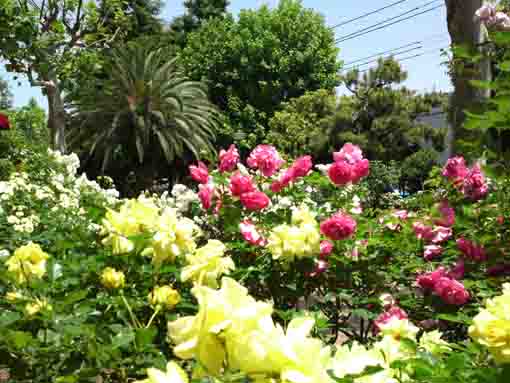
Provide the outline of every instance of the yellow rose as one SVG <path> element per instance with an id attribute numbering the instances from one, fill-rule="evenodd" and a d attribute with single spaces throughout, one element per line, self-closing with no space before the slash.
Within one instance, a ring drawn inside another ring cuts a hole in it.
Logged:
<path id="1" fill-rule="evenodd" d="M 5 295 L 5 299 L 10 302 L 14 302 L 20 300 L 25 299 L 25 298 L 21 293 L 17 292 L 9 292 Z"/>
<path id="2" fill-rule="evenodd" d="M 479 343 L 487 347 L 490 352 L 498 363 L 510 363 L 510 283 L 503 285 L 503 295 L 487 300 L 486 308 L 481 310 L 475 317 L 472 324 L 469 328 L 469 335 Z"/>
<path id="3" fill-rule="evenodd" d="M 123 288 L 125 284 L 125 274 L 121 271 L 116 271 L 114 268 L 108 267 L 103 270 L 100 278 L 103 286 L 109 289 L 114 289 Z"/>
<path id="4" fill-rule="evenodd" d="M 149 295 L 150 304 L 153 306 L 159 306 L 168 309 L 172 309 L 179 302 L 181 298 L 179 292 L 170 286 L 160 286 L 155 288 Z"/>
<path id="5" fill-rule="evenodd" d="M 432 354 L 439 355 L 451 351 L 451 349 L 446 341 L 441 339 L 442 335 L 439 331 L 435 330 L 430 332 L 424 333 L 420 339 L 419 346 Z"/>
<path id="6" fill-rule="evenodd" d="M 159 209 L 156 205 L 153 200 L 141 196 L 135 200 L 128 200 L 120 207 L 119 211 L 108 210 L 103 221 L 102 233 L 108 236 L 103 240 L 103 244 L 112 246 L 112 250 L 114 254 L 123 254 L 131 252 L 134 248 L 134 244 L 128 239 L 128 237 L 144 233 L 144 232 L 153 230 L 159 216 Z"/>
<path id="7" fill-rule="evenodd" d="M 9 272 L 13 274 L 17 283 L 22 284 L 33 278 L 39 279 L 43 277 L 46 271 L 46 262 L 49 257 L 49 255 L 43 251 L 38 244 L 30 243 L 29 244 L 18 248 L 10 258 L 6 262 Z"/>
<path id="8" fill-rule="evenodd" d="M 419 329 L 415 326 L 407 319 L 402 319 L 394 318 L 387 323 L 380 325 L 381 333 L 383 335 L 388 335 L 398 340 L 404 338 L 415 339 Z"/>
<path id="9" fill-rule="evenodd" d="M 275 227 L 269 237 L 267 246 L 271 253 L 274 259 L 283 259 L 287 261 L 291 261 L 295 258 L 310 257 L 317 255 L 320 251 L 320 234 L 317 222 L 313 223 L 303 223 L 299 226 L 282 225 Z"/>
<path id="10" fill-rule="evenodd" d="M 163 212 L 156 225 L 156 232 L 153 237 L 152 246 L 144 254 L 152 254 L 153 258 L 152 261 L 156 266 L 160 266 L 164 262 L 168 261 L 172 262 L 176 257 L 190 254 L 194 252 L 196 248 L 196 244 L 194 238 L 198 234 L 199 230 L 192 220 L 185 218 L 178 218 L 176 209 L 167 208 Z"/>
<path id="11" fill-rule="evenodd" d="M 25 310 L 29 316 L 33 316 L 41 311 L 52 311 L 52 306 L 48 303 L 46 299 L 37 299 L 33 302 L 29 303 L 25 306 Z"/>
<path id="12" fill-rule="evenodd" d="M 175 344 L 174 353 L 179 357 L 185 359 L 197 358 L 208 372 L 214 375 L 220 374 L 225 363 L 227 354 L 226 349 L 231 341 L 244 334 L 248 334 L 262 322 L 271 319 L 272 308 L 270 304 L 258 302 L 248 294 L 247 289 L 232 279 L 224 277 L 219 291 L 205 286 L 196 286 L 191 291 L 198 301 L 199 309 L 197 315 L 180 318 L 168 324 L 168 332 L 171 342 Z"/>
<path id="13" fill-rule="evenodd" d="M 134 383 L 187 383 L 189 382 L 188 378 L 186 374 L 178 364 L 174 362 L 169 362 L 166 367 L 166 371 L 162 371 L 154 368 L 147 369 L 148 378 L 144 380 L 137 381 Z"/>
<path id="14" fill-rule="evenodd" d="M 186 256 L 186 258 L 188 265 L 183 268 L 181 272 L 181 280 L 184 281 L 191 280 L 198 285 L 203 285 L 215 288 L 218 287 L 218 279 L 221 275 L 230 273 L 230 271 L 235 269 L 235 265 L 232 259 L 224 256 L 227 247 L 221 242 L 217 240 L 209 240 L 206 245 L 198 249 L 192 254 Z"/>

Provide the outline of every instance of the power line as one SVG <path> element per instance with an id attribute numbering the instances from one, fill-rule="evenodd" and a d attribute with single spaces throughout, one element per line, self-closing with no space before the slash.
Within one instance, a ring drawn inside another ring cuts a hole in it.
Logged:
<path id="1" fill-rule="evenodd" d="M 375 24 L 371 26 L 341 37 L 336 39 L 335 42 L 336 44 L 356 38 L 388 27 L 416 17 L 433 11 L 444 6 L 443 2 L 442 4 L 436 6 L 414 14 L 404 18 L 399 18 L 401 17 L 424 7 L 423 6 L 416 8 L 412 10 L 391 18 L 385 20 L 379 23 Z M 435 0 L 435 1 L 427 3 L 427 5 L 437 2 L 439 0 Z M 389 21 L 396 20 L 394 19 L 398 19 L 398 20 L 388 23 Z"/>
<path id="2" fill-rule="evenodd" d="M 412 43 L 411 43 L 395 48 L 385 51 L 381 52 L 362 58 L 345 63 L 343 64 L 345 65 L 349 65 L 362 61 L 390 53 L 396 51 L 412 46 L 417 45 L 422 43 L 422 41 L 417 41 Z"/>
<path id="3" fill-rule="evenodd" d="M 381 58 L 386 59 L 392 57 L 398 56 L 409 52 L 423 48 L 423 45 L 420 45 L 420 46 L 405 50 L 401 52 L 390 54 L 384 57 L 380 56 L 375 59 L 345 68 L 343 68 L 343 71 L 350 70 L 363 66 L 367 65 L 371 63 L 378 62 L 380 57 Z M 439 48 L 434 48 L 430 50 L 423 52 L 424 53 L 434 51 L 437 49 L 441 50 L 442 49 L 448 48 L 448 46 L 443 47 Z"/>
<path id="4" fill-rule="evenodd" d="M 378 9 L 367 13 L 362 15 L 345 21 L 335 25 L 331 26 L 330 29 L 335 29 L 342 26 L 349 24 L 353 22 L 367 17 L 400 4 L 405 2 L 409 0 L 401 0 L 399 1 L 398 1 Z"/>
<path id="5" fill-rule="evenodd" d="M 437 48 L 428 50 L 418 54 L 400 59 L 398 60 L 394 60 L 398 63 L 399 63 L 427 55 L 433 53 L 439 52 L 444 49 L 449 48 L 449 46 L 444 46 L 446 47 Z M 359 71 L 359 73 L 363 73 L 367 72 L 376 68 L 377 67 L 372 67 Z"/>
<path id="6" fill-rule="evenodd" d="M 379 55 L 377 59 L 374 59 L 369 61 L 363 62 L 359 64 L 343 68 L 344 72 L 346 70 L 350 70 L 358 67 L 367 65 L 371 63 L 376 62 L 380 59 L 378 58 L 384 58 L 393 57 L 414 51 L 423 48 L 423 47 L 424 46 L 420 45 L 397 53 L 393 53 L 384 57 L 380 55 Z"/>

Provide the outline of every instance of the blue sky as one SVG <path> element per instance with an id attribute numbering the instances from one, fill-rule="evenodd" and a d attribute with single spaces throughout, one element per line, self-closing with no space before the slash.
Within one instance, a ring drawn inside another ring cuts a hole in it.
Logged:
<path id="1" fill-rule="evenodd" d="M 451 84 L 446 72 L 446 67 L 440 64 L 445 60 L 440 55 L 439 49 L 449 45 L 449 37 L 447 32 L 445 7 L 436 10 L 390 27 L 340 44 L 340 58 L 345 62 L 351 61 L 417 41 L 423 41 L 423 47 L 421 51 L 413 51 L 400 57 L 407 57 L 420 52 L 426 52 L 424 56 L 403 62 L 403 66 L 409 73 L 409 77 L 405 85 L 410 88 L 421 92 L 434 90 L 451 90 Z M 303 0 L 303 4 L 308 8 L 312 8 L 324 15 L 328 25 L 333 25 L 395 2 L 394 0 Z M 343 36 L 430 2 L 426 0 L 408 0 L 403 3 L 367 18 L 336 29 L 337 37 Z M 32 88 L 24 78 L 19 79 L 21 86 L 8 74 L 4 72 L 3 65 L 0 69 L 0 77 L 8 79 L 14 94 L 15 107 L 25 105 L 31 97 L 35 97 L 41 106 L 46 107 L 46 101 L 38 88 Z M 264 4 L 274 7 L 278 0 L 231 0 L 230 11 L 236 14 L 243 8 L 256 8 Z M 182 0 L 167 0 L 162 15 L 165 20 L 169 21 L 174 17 L 183 13 Z M 432 4 L 427 9 L 437 4 Z"/>

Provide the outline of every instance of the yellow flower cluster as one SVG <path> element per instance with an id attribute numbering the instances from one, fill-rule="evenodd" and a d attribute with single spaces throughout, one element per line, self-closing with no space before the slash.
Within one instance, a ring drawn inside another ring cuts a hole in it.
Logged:
<path id="1" fill-rule="evenodd" d="M 181 270 L 181 281 L 191 280 L 198 285 L 203 285 L 215 288 L 218 288 L 218 279 L 221 275 L 230 273 L 230 271 L 235 269 L 235 264 L 231 258 L 225 256 L 226 246 L 221 242 L 217 240 L 209 240 L 206 245 L 198 249 L 192 254 L 186 256 L 187 265 Z"/>
<path id="2" fill-rule="evenodd" d="M 46 262 L 49 257 L 49 255 L 43 251 L 38 244 L 30 243 L 29 244 L 18 248 L 10 258 L 6 262 L 8 270 L 14 277 L 17 283 L 22 284 L 34 278 L 39 279 L 43 277 L 46 271 Z"/>
<path id="3" fill-rule="evenodd" d="M 32 316 L 42 311 L 46 311 L 47 312 L 52 311 L 52 306 L 48 303 L 46 299 L 37 299 L 33 302 L 27 303 L 26 307 L 25 305 L 25 310 L 29 316 Z"/>
<path id="4" fill-rule="evenodd" d="M 469 329 L 469 335 L 479 343 L 487 347 L 490 352 L 498 363 L 510 363 L 510 283 L 503 284 L 503 294 L 487 301 L 486 308 L 481 310 L 473 320 L 473 324 Z"/>
<path id="5" fill-rule="evenodd" d="M 108 210 L 103 221 L 102 233 L 107 236 L 103 239 L 103 244 L 111 246 L 114 254 L 125 254 L 134 250 L 135 244 L 129 238 L 138 235 L 147 235 L 151 238 L 149 246 L 144 250 L 143 254 L 153 256 L 152 260 L 155 265 L 159 266 L 166 261 L 173 261 L 175 257 L 188 254 L 194 251 L 196 247 L 194 239 L 199 230 L 191 219 L 178 217 L 176 209 L 165 208 L 162 212 L 153 199 L 141 196 L 135 200 L 127 200 L 118 211 Z"/>
<path id="6" fill-rule="evenodd" d="M 287 261 L 291 261 L 295 258 L 312 257 L 316 255 L 320 252 L 320 235 L 319 226 L 315 218 L 306 206 L 302 206 L 293 212 L 292 217 L 292 225 L 283 224 L 274 228 L 269 237 L 267 247 L 270 251 L 274 259 L 283 259 Z"/>
<path id="7" fill-rule="evenodd" d="M 155 231 L 152 241 L 152 246 L 145 251 L 145 254 L 152 254 L 153 258 L 153 262 L 157 267 L 166 261 L 173 261 L 176 257 L 192 253 L 197 248 L 194 239 L 199 230 L 192 220 L 187 218 L 178 218 L 177 209 L 165 208 L 156 222 Z"/>
<path id="8" fill-rule="evenodd" d="M 247 289 L 228 277 L 223 277 L 220 290 L 216 290 L 205 286 L 195 286 L 192 291 L 199 303 L 199 312 L 194 316 L 182 317 L 168 324 L 168 332 L 170 340 L 174 345 L 174 354 L 183 359 L 197 359 L 199 367 L 194 376 L 220 376 L 228 371 L 239 371 L 256 382 L 317 383 L 332 383 L 333 379 L 326 373 L 331 370 L 337 378 L 343 378 L 349 375 L 362 373 L 368 366 L 380 366 L 384 369 L 372 375 L 356 379 L 355 383 L 397 383 L 396 372 L 389 367 L 396 360 L 412 357 L 412 350 L 399 340 L 408 334 L 415 341 L 415 327 L 407 321 L 403 323 L 393 323 L 391 335 L 386 335 L 369 349 L 357 344 L 340 347 L 333 357 L 330 349 L 319 340 L 311 337 L 310 333 L 314 325 L 314 320 L 307 317 L 294 318 L 289 324 L 286 331 L 274 322 L 272 318 L 273 309 L 271 304 L 257 301 L 247 293 Z M 429 336 L 421 347 L 426 350 L 447 346 L 438 333 Z"/>
<path id="9" fill-rule="evenodd" d="M 153 291 L 149 295 L 149 299 L 151 306 L 158 307 L 167 309 L 171 309 L 180 302 L 181 298 L 179 292 L 170 286 L 167 285 L 155 287 Z"/>
<path id="10" fill-rule="evenodd" d="M 219 376 L 227 365 L 233 371 L 238 370 L 254 378 L 268 378 L 275 375 L 288 382 L 325 382 L 329 380 L 323 364 L 329 359 L 330 350 L 318 340 L 310 337 L 309 333 L 314 323 L 312 319 L 304 318 L 292 320 L 286 332 L 272 321 L 271 315 L 273 310 L 270 304 L 257 301 L 249 295 L 245 288 L 232 279 L 225 277 L 222 281 L 221 289 L 216 290 L 203 286 L 196 286 L 192 291 L 199 303 L 199 312 L 194 316 L 180 318 L 168 324 L 169 337 L 175 344 L 174 353 L 179 357 L 185 359 L 197 358 L 205 374 Z"/>
<path id="11" fill-rule="evenodd" d="M 103 270 L 100 279 L 103 286 L 109 289 L 117 289 L 125 287 L 125 276 L 122 271 L 118 271 L 110 267 L 108 267 Z"/>
<path id="12" fill-rule="evenodd" d="M 166 371 L 162 371 L 154 368 L 149 368 L 147 371 L 148 378 L 146 379 L 135 382 L 136 383 L 188 383 L 189 381 L 187 376 L 185 372 L 181 368 L 181 367 L 174 362 L 169 362 L 166 367 Z"/>

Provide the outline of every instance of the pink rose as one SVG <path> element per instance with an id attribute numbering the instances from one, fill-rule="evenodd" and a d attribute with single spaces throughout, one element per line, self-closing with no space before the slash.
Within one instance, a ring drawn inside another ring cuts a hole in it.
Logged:
<path id="1" fill-rule="evenodd" d="M 352 236 L 356 230 L 357 223 L 353 218 L 346 214 L 339 212 L 328 219 L 322 222 L 320 226 L 321 233 L 333 240 L 341 240 L 346 239 Z"/>
<path id="2" fill-rule="evenodd" d="M 327 240 L 322 240 L 320 244 L 320 258 L 324 259 L 328 257 L 332 252 L 334 248 L 334 244 L 331 241 Z"/>
<path id="3" fill-rule="evenodd" d="M 441 214 L 441 218 L 436 220 L 435 223 L 438 225 L 445 227 L 452 227 L 455 223 L 455 210 L 451 207 L 449 206 L 448 201 L 445 201 L 441 202 L 438 209 L 440 214 Z"/>
<path id="4" fill-rule="evenodd" d="M 432 272 L 419 275 L 416 280 L 416 284 L 420 287 L 424 289 L 429 290 L 433 289 L 435 285 L 439 279 L 446 276 L 446 272 L 444 268 L 443 267 L 439 267 L 439 268 Z"/>
<path id="5" fill-rule="evenodd" d="M 199 161 L 198 166 L 192 165 L 189 166 L 189 169 L 192 179 L 201 184 L 207 184 L 209 179 L 209 174 L 207 166 L 203 163 L 204 162 Z"/>
<path id="6" fill-rule="evenodd" d="M 469 293 L 465 288 L 463 284 L 453 279 L 447 277 L 443 277 L 438 280 L 434 286 L 434 292 L 446 303 L 452 305 L 462 305 L 469 301 L 470 297 Z"/>
<path id="7" fill-rule="evenodd" d="M 352 182 L 355 183 L 359 182 L 362 178 L 367 177 L 370 173 L 370 164 L 368 160 L 367 159 L 363 159 L 354 165 Z"/>
<path id="8" fill-rule="evenodd" d="M 240 197 L 241 204 L 247 209 L 256 211 L 261 210 L 265 208 L 270 204 L 270 200 L 268 196 L 264 193 L 259 191 L 252 191 L 254 192 L 243 193 Z"/>
<path id="9" fill-rule="evenodd" d="M 331 181 L 336 185 L 340 186 L 345 185 L 352 181 L 354 178 L 352 165 L 344 161 L 338 161 L 331 165 L 328 170 L 328 174 Z"/>
<path id="10" fill-rule="evenodd" d="M 267 145 L 258 145 L 250 154 L 247 160 L 248 166 L 252 168 L 257 168 L 261 171 L 264 176 L 269 177 L 276 173 L 280 167 L 285 163 L 280 157 L 277 151 L 273 146 Z"/>
<path id="11" fill-rule="evenodd" d="M 465 196 L 469 199 L 476 202 L 482 199 L 487 195 L 488 191 L 488 186 L 485 180 L 485 178 L 479 166 L 480 165 L 474 165 L 469 171 L 464 180 L 462 191 Z"/>
<path id="12" fill-rule="evenodd" d="M 451 228 L 448 227 L 438 226 L 433 229 L 432 234 L 432 238 L 430 239 L 433 244 L 439 244 L 444 242 L 448 240 L 452 237 L 453 233 Z"/>
<path id="13" fill-rule="evenodd" d="M 486 251 L 483 246 L 474 244 L 474 243 L 464 238 L 459 238 L 457 241 L 457 246 L 459 250 L 463 253 L 463 255 L 472 260 L 478 262 L 482 262 L 487 260 L 487 255 Z"/>
<path id="14" fill-rule="evenodd" d="M 213 197 L 215 192 L 215 187 L 211 184 L 200 184 L 199 189 L 198 196 L 202 204 L 203 209 L 207 210 L 211 208 L 212 204 Z"/>
<path id="15" fill-rule="evenodd" d="M 296 178 L 305 177 L 309 173 L 313 166 L 312 157 L 308 155 L 297 158 L 295 161 L 292 165 L 291 168 L 293 168 L 293 177 Z"/>
<path id="16" fill-rule="evenodd" d="M 425 225 L 421 222 L 414 222 L 412 226 L 415 233 L 418 239 L 426 241 L 430 241 L 434 236 L 432 228 L 426 225 Z"/>
<path id="17" fill-rule="evenodd" d="M 400 320 L 407 319 L 408 317 L 407 313 L 398 306 L 392 306 L 386 311 L 380 314 L 373 322 L 374 330 L 376 334 L 380 332 L 382 327 L 387 324 L 394 320 Z"/>
<path id="18" fill-rule="evenodd" d="M 350 164 L 355 164 L 358 162 L 363 160 L 363 154 L 361 149 L 357 146 L 350 143 L 346 143 L 339 152 L 335 152 L 333 155 L 335 162 L 340 162 L 344 161 Z"/>
<path id="19" fill-rule="evenodd" d="M 233 196 L 238 197 L 245 193 L 251 192 L 255 191 L 255 187 L 252 182 L 252 178 L 250 176 L 246 176 L 242 175 L 238 172 L 237 172 L 231 176 L 229 188 Z"/>
<path id="20" fill-rule="evenodd" d="M 443 251 L 443 247 L 436 245 L 427 245 L 429 246 L 425 246 L 424 253 L 424 259 L 428 261 L 430 261 L 437 257 L 441 255 Z"/>
<path id="21" fill-rule="evenodd" d="M 244 239 L 248 242 L 253 245 L 260 246 L 265 246 L 266 240 L 262 236 L 257 230 L 254 224 L 249 220 L 243 220 L 239 225 L 240 231 Z"/>
<path id="22" fill-rule="evenodd" d="M 235 169 L 240 158 L 239 153 L 235 145 L 231 145 L 227 151 L 222 149 L 219 154 L 219 158 L 220 162 L 219 166 L 219 170 L 221 173 L 231 171 Z"/>
<path id="23" fill-rule="evenodd" d="M 464 179 L 468 172 L 465 162 L 464 158 L 460 156 L 449 158 L 443 169 L 442 175 L 452 181 L 456 181 Z"/>

